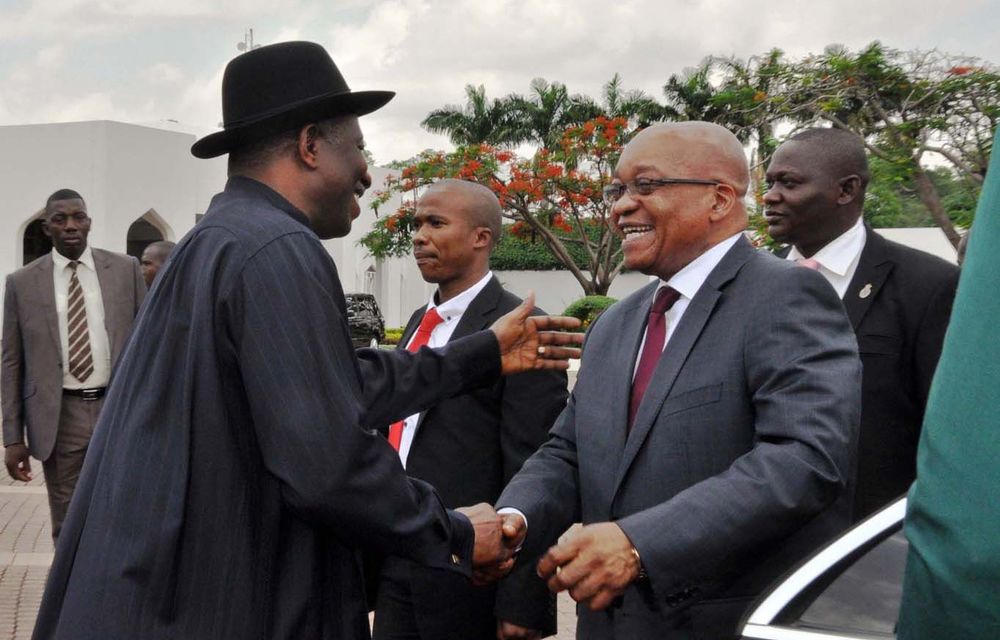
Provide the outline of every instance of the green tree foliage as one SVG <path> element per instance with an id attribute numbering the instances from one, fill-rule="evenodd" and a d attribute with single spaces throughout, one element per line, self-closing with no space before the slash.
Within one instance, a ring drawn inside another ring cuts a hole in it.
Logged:
<path id="1" fill-rule="evenodd" d="M 992 134 L 1000 117 L 1000 75 L 995 67 L 972 58 L 953 56 L 935 51 L 899 52 L 876 42 L 855 53 L 838 46 L 830 46 L 824 53 L 783 65 L 776 91 L 770 97 L 777 117 L 788 119 L 803 127 L 823 123 L 857 133 L 863 138 L 871 155 L 895 167 L 884 175 L 906 178 L 934 221 L 956 246 L 960 237 L 939 190 L 940 181 L 928 167 L 929 155 L 948 161 L 959 178 L 965 194 L 949 194 L 952 207 L 976 198 L 991 150 Z"/>
<path id="2" fill-rule="evenodd" d="M 610 223 L 609 209 L 601 196 L 625 140 L 632 132 L 626 119 L 599 117 L 564 130 L 556 148 L 541 147 L 531 158 L 520 158 L 512 152 L 484 144 L 460 147 L 451 153 L 426 151 L 405 164 L 399 174 L 391 175 L 374 199 L 374 207 L 383 207 L 391 201 L 399 203 L 394 212 L 378 220 L 372 230 L 359 241 L 375 257 L 404 255 L 409 252 L 415 204 L 423 187 L 440 178 L 457 178 L 475 181 L 490 187 L 500 200 L 505 216 L 512 221 L 511 233 L 541 242 L 561 265 L 572 273 L 587 294 L 604 294 L 623 266 L 620 242 Z"/>

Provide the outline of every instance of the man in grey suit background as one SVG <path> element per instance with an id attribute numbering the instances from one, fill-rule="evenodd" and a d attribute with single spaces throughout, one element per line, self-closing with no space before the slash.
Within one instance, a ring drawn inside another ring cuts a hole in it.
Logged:
<path id="1" fill-rule="evenodd" d="M 29 455 L 42 461 L 50 506 L 53 538 L 57 537 L 75 487 L 112 368 L 122 350 L 146 290 L 136 259 L 89 246 L 87 241 L 91 223 L 85 202 L 78 192 L 61 188 L 46 200 L 44 230 L 53 242 L 53 251 L 9 275 L 5 283 L 1 389 L 5 461 L 9 474 L 16 480 L 29 481 L 32 477 Z"/>
<path id="2" fill-rule="evenodd" d="M 525 554 L 553 544 L 576 520 L 585 525 L 548 550 L 537 566 L 553 591 L 567 590 L 579 604 L 578 638 L 736 638 L 739 617 L 759 591 L 808 552 L 847 526 L 860 403 L 860 364 L 850 325 L 838 298 L 820 275 L 755 250 L 744 236 L 749 171 L 742 147 L 733 134 L 712 123 L 686 122 L 649 126 L 624 148 L 612 183 L 604 190 L 614 223 L 622 235 L 626 266 L 659 279 L 608 309 L 590 328 L 576 385 L 546 444 L 527 461 L 496 502 L 505 518 L 505 535 L 524 538 Z"/>

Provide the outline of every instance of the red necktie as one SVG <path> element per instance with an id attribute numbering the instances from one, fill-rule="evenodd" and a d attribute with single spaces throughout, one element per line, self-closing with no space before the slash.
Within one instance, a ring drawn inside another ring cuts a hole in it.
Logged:
<path id="1" fill-rule="evenodd" d="M 822 265 L 816 260 L 812 258 L 799 258 L 795 260 L 798 265 L 812 270 L 819 270 Z"/>
<path id="2" fill-rule="evenodd" d="M 443 321 L 435 308 L 431 308 L 424 315 L 419 326 L 414 335 L 407 348 L 408 351 L 415 352 L 428 343 L 432 332 L 435 327 Z M 400 448 L 403 429 L 404 425 L 404 421 L 399 421 L 390 425 L 388 439 L 393 448 L 398 451 Z"/>
<path id="3" fill-rule="evenodd" d="M 664 347 L 666 332 L 665 312 L 670 309 L 681 295 L 671 287 L 660 287 L 657 292 L 650 310 L 647 324 L 645 341 L 633 381 L 629 410 L 628 427 L 630 431 L 645 392 L 651 380 Z"/>

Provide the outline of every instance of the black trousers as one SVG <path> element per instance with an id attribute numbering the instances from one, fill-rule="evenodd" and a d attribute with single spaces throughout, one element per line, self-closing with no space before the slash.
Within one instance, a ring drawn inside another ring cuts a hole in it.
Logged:
<path id="1" fill-rule="evenodd" d="M 493 611 L 495 589 L 474 587 L 466 578 L 453 572 L 429 569 L 406 560 L 391 557 L 385 559 L 381 572 L 375 606 L 373 640 L 496 640 L 496 621 Z"/>

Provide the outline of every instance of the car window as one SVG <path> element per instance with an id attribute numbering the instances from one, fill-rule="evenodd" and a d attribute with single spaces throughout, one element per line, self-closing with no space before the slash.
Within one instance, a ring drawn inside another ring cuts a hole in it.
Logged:
<path id="1" fill-rule="evenodd" d="M 782 613 L 783 623 L 794 627 L 856 633 L 893 635 L 899 611 L 902 592 L 902 580 L 907 554 L 908 545 L 901 528 L 873 546 L 851 563 L 835 565 L 818 580 L 822 588 L 817 590 L 809 589 L 815 596 L 809 600 L 793 603 L 794 610 L 802 612 L 792 619 L 786 617 L 788 610 Z"/>

